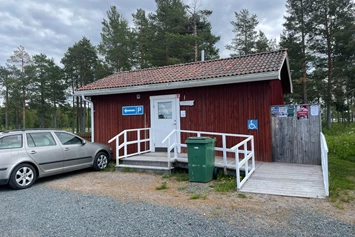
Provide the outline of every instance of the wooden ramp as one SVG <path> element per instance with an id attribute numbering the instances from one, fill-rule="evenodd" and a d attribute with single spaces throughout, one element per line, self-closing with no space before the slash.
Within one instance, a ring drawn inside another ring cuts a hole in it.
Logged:
<path id="1" fill-rule="evenodd" d="M 321 165 L 309 165 L 297 164 L 269 162 L 262 162 L 257 166 L 255 171 L 239 191 L 244 192 L 267 194 L 289 196 L 312 198 L 325 198 L 325 190 L 323 182 L 323 177 Z"/>

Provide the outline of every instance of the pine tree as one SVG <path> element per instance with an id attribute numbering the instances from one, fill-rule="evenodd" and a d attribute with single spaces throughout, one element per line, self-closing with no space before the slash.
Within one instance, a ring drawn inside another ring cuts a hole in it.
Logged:
<path id="1" fill-rule="evenodd" d="M 189 62 L 193 61 L 193 57 L 194 53 L 191 49 L 194 39 L 194 37 L 186 32 L 186 27 L 188 24 L 188 18 L 186 10 L 187 6 L 180 0 L 156 0 L 157 9 L 155 13 L 149 14 L 149 20 L 153 30 L 154 30 L 155 36 L 152 40 L 155 47 L 152 50 L 153 66 L 161 66 Z"/>
<path id="2" fill-rule="evenodd" d="M 226 46 L 227 50 L 232 50 L 234 53 L 231 54 L 231 56 L 246 55 L 255 52 L 255 48 L 257 39 L 257 33 L 256 28 L 258 24 L 257 16 L 254 14 L 250 16 L 248 9 L 243 9 L 239 13 L 235 12 L 236 21 L 231 21 L 232 26 L 234 27 L 233 32 L 235 36 L 232 40 L 231 44 Z"/>
<path id="3" fill-rule="evenodd" d="M 9 92 L 10 82 L 9 75 L 10 77 L 10 72 L 6 67 L 0 66 L 0 84 L 2 88 L 1 94 L 4 94 L 5 100 L 5 129 L 8 130 L 9 128 L 8 113 L 9 105 L 8 107 L 9 101 Z"/>
<path id="4" fill-rule="evenodd" d="M 354 23 L 354 3 L 350 0 L 313 0 L 310 8 L 312 12 L 310 19 L 312 29 L 311 34 L 310 48 L 320 57 L 326 58 L 327 62 L 327 65 L 325 69 L 327 72 L 327 93 L 325 99 L 326 99 L 327 115 L 326 114 L 327 122 L 327 128 L 331 128 L 331 111 L 332 99 L 334 95 L 333 88 L 335 84 L 341 87 L 342 85 L 339 80 L 342 78 L 335 74 L 337 70 L 334 70 L 337 65 L 338 57 L 335 50 L 340 41 L 336 40 L 338 35 L 345 30 L 349 22 Z"/>
<path id="5" fill-rule="evenodd" d="M 72 91 L 79 87 L 81 87 L 98 79 L 95 74 L 97 69 L 98 59 L 96 49 L 86 37 L 83 37 L 80 41 L 76 43 L 71 47 L 70 46 L 61 61 L 64 66 L 64 71 L 67 84 L 70 86 Z M 86 110 L 86 102 L 82 102 L 82 98 L 73 98 L 73 121 L 77 117 L 76 121 L 77 132 L 85 132 Z M 74 132 L 74 125 L 73 123 L 72 131 Z M 75 103 L 76 105 L 76 113 L 75 110 Z"/>
<path id="6" fill-rule="evenodd" d="M 205 59 L 207 60 L 212 59 L 219 58 L 218 52 L 220 51 L 214 46 L 220 39 L 220 37 L 213 34 L 212 29 L 211 23 L 207 20 L 212 14 L 213 12 L 209 10 L 199 10 L 198 0 L 194 0 L 191 6 L 187 6 L 186 10 L 189 14 L 189 23 L 187 27 L 187 32 L 193 35 L 192 47 L 194 52 L 194 61 L 197 62 L 200 58 L 199 54 L 203 49 L 205 53 Z"/>
<path id="7" fill-rule="evenodd" d="M 119 14 L 115 6 L 111 6 L 107 12 L 107 16 L 108 20 L 104 19 L 102 23 L 101 42 L 98 47 L 100 53 L 104 56 L 106 61 L 111 67 L 112 71 L 117 72 L 126 70 L 130 70 L 132 68 L 133 44 L 132 44 L 134 36 L 128 26 L 128 22 Z"/>
<path id="8" fill-rule="evenodd" d="M 150 67 L 152 64 L 152 48 L 154 47 L 152 43 L 152 39 L 154 35 L 148 19 L 144 10 L 142 9 L 137 9 L 136 13 L 132 14 L 135 27 L 133 32 L 134 36 L 134 55 L 135 63 L 136 67 L 141 69 Z"/>
<path id="9" fill-rule="evenodd" d="M 309 82 L 309 78 L 307 74 L 308 69 L 307 67 L 311 59 L 307 42 L 309 39 L 311 30 L 310 25 L 310 0 L 287 0 L 286 7 L 288 15 L 285 16 L 284 31 L 281 37 L 280 45 L 285 48 L 289 48 L 289 53 L 290 61 L 293 66 L 292 77 L 294 81 L 294 94 L 290 96 L 298 103 L 308 103 L 308 90 L 307 85 Z"/>
<path id="10" fill-rule="evenodd" d="M 19 69 L 19 73 L 18 75 L 17 73 L 19 86 L 21 89 L 22 95 L 21 93 L 22 107 L 23 123 L 22 128 L 25 129 L 26 127 L 26 101 L 28 97 L 27 92 L 26 94 L 28 85 L 30 84 L 29 77 L 27 77 L 25 72 L 26 66 L 30 65 L 31 63 L 31 56 L 26 52 L 24 47 L 21 44 L 14 52 L 14 53 L 7 61 Z M 17 126 L 19 126 L 18 123 Z"/>

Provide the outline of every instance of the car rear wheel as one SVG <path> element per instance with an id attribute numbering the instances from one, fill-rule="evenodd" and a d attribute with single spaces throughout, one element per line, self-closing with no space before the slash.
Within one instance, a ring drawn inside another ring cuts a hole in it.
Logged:
<path id="1" fill-rule="evenodd" d="M 33 166 L 29 164 L 20 164 L 12 171 L 9 182 L 10 187 L 14 189 L 24 189 L 29 187 L 32 186 L 36 179 L 36 172 Z"/>
<path id="2" fill-rule="evenodd" d="M 108 163 L 108 155 L 104 152 L 99 152 L 95 157 L 93 168 L 98 171 L 101 170 L 105 169 L 107 167 Z"/>

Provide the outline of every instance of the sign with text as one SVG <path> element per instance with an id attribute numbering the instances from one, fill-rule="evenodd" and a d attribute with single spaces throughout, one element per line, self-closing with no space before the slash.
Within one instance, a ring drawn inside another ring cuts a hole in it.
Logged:
<path id="1" fill-rule="evenodd" d="M 122 115 L 124 116 L 139 115 L 143 115 L 144 113 L 144 109 L 143 105 L 138 105 L 140 106 L 123 106 L 122 109 Z"/>

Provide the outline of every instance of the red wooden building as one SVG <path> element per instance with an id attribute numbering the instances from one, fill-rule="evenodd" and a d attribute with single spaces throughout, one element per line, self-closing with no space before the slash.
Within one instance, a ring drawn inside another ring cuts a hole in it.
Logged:
<path id="1" fill-rule="evenodd" d="M 283 94 L 292 92 L 292 87 L 287 50 L 278 51 L 255 54 L 245 56 L 169 66 L 116 73 L 78 89 L 74 95 L 89 97 L 94 106 L 94 122 L 95 141 L 105 143 L 122 131 L 126 129 L 151 127 L 154 150 L 166 146 L 161 141 L 174 129 L 254 135 L 256 161 L 272 161 L 272 146 L 270 116 L 270 106 L 284 104 Z M 258 130 L 248 130 L 248 120 L 257 120 Z M 181 141 L 187 138 L 182 137 Z"/>

